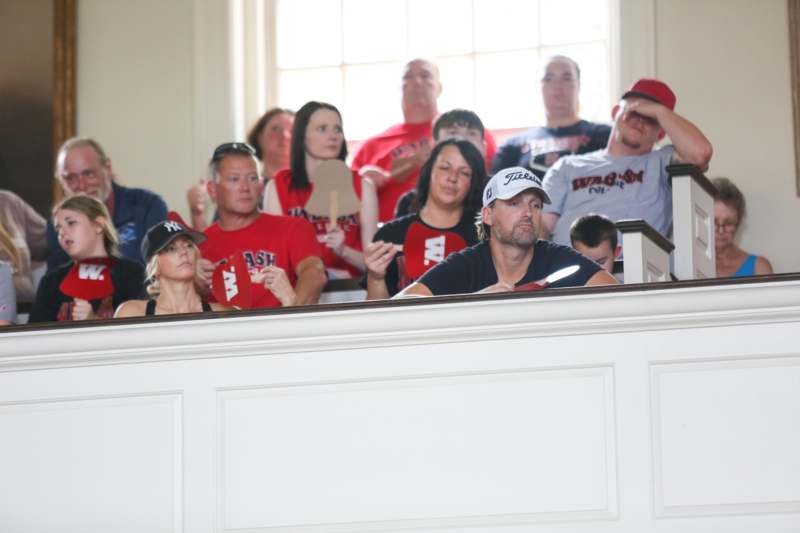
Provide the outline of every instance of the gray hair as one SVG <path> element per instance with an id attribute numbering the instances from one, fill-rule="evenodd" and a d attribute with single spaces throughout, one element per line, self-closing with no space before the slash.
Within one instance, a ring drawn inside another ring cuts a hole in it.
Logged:
<path id="1" fill-rule="evenodd" d="M 56 165 L 57 171 L 63 166 L 63 162 L 67 154 L 70 150 L 84 146 L 89 146 L 95 151 L 98 156 L 100 163 L 105 166 L 110 165 L 110 159 L 100 144 L 92 138 L 88 137 L 73 137 L 64 142 L 59 149 L 56 158 Z"/>
<path id="2" fill-rule="evenodd" d="M 233 155 L 247 156 L 243 153 L 230 153 L 223 155 L 216 160 L 212 159 L 207 166 L 207 180 L 217 182 L 219 177 L 219 168 L 223 160 L 227 157 Z M 255 155 L 251 155 L 252 158 L 256 166 L 256 172 L 259 177 L 261 177 L 261 162 Z"/>

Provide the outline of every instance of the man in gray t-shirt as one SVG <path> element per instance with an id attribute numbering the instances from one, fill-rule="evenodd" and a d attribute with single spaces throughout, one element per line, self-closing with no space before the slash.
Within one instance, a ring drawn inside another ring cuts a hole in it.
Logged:
<path id="1" fill-rule="evenodd" d="M 656 79 L 640 79 L 623 95 L 621 100 L 612 110 L 613 125 L 607 148 L 592 153 L 562 158 L 546 173 L 543 185 L 552 202 L 544 206 L 543 225 L 555 243 L 570 245 L 569 229 L 573 221 L 579 217 L 591 213 L 603 214 L 614 221 L 625 218 L 641 218 L 667 237 L 670 232 L 672 223 L 671 191 L 665 167 L 674 161 L 693 164 L 706 171 L 712 152 L 711 144 L 697 127 L 674 112 L 676 97 L 667 85 Z M 667 134 L 673 144 L 654 151 L 653 146 Z"/>

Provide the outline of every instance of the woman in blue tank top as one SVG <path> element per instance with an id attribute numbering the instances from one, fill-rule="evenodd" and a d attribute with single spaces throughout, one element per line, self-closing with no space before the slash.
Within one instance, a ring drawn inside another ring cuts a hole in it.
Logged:
<path id="1" fill-rule="evenodd" d="M 717 194 L 714 204 L 716 268 L 718 277 L 735 277 L 772 274 L 773 270 L 771 264 L 765 257 L 747 253 L 735 244 L 735 236 L 745 213 L 745 200 L 743 195 L 736 185 L 727 178 L 721 177 L 712 180 L 717 189 Z"/>

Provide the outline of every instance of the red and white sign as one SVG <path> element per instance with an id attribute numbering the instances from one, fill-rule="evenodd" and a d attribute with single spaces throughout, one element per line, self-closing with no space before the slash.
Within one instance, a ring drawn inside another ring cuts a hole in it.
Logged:
<path id="1" fill-rule="evenodd" d="M 62 281 L 59 287 L 62 293 L 72 297 L 87 300 L 100 299 L 113 294 L 114 290 L 110 272 L 115 262 L 113 258 L 107 257 L 103 258 L 89 258 L 76 262 Z"/>
<path id="2" fill-rule="evenodd" d="M 412 279 L 417 279 L 434 266 L 442 261 L 449 255 L 466 247 L 466 242 L 461 236 L 454 232 L 437 230 L 415 221 L 410 225 L 403 244 L 403 252 L 405 256 L 405 271 L 407 276 Z"/>
<path id="3" fill-rule="evenodd" d="M 212 275 L 211 291 L 217 301 L 221 304 L 236 307 L 240 309 L 252 308 L 252 284 L 246 264 L 242 254 L 237 252 L 218 265 Z"/>

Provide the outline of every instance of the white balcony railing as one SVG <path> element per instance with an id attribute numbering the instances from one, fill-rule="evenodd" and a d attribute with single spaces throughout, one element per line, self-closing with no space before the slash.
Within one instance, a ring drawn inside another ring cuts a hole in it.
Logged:
<path id="1" fill-rule="evenodd" d="M 800 327 L 800 280 L 778 276 L 777 281 L 717 284 L 698 282 L 543 292 L 537 295 L 512 295 L 318 307 L 309 311 L 261 312 L 218 318 L 118 322 L 106 325 L 5 330 L 0 342 L 0 531 L 177 532 L 389 531 L 513 532 L 534 531 L 621 532 L 796 531 L 800 522 L 800 358 L 796 344 Z"/>

